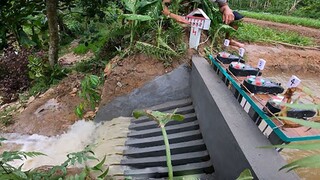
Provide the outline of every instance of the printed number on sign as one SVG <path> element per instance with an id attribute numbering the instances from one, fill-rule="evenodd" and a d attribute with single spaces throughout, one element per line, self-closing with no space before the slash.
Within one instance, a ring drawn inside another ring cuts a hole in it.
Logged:
<path id="1" fill-rule="evenodd" d="M 287 85 L 288 87 L 289 88 L 296 87 L 300 84 L 301 80 L 296 76 L 293 75 L 290 79 Z"/>
<path id="2" fill-rule="evenodd" d="M 263 70 L 265 66 L 266 62 L 264 59 L 259 59 L 258 66 L 259 70 Z"/>
<path id="3" fill-rule="evenodd" d="M 239 54 L 242 58 L 244 56 L 245 50 L 244 48 L 240 48 L 239 50 Z"/>
<path id="4" fill-rule="evenodd" d="M 224 46 L 229 46 L 230 42 L 230 40 L 226 39 L 224 41 Z"/>

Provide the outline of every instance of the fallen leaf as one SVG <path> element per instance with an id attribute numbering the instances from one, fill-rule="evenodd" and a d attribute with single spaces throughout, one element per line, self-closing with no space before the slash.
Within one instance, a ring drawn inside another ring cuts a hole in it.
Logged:
<path id="1" fill-rule="evenodd" d="M 110 75 L 112 71 L 112 64 L 109 62 L 106 66 L 104 70 L 104 76 L 106 77 Z"/>
<path id="2" fill-rule="evenodd" d="M 86 112 L 84 116 L 83 115 L 84 119 L 93 119 L 95 117 L 96 113 L 97 112 L 91 111 L 87 111 L 89 112 Z"/>

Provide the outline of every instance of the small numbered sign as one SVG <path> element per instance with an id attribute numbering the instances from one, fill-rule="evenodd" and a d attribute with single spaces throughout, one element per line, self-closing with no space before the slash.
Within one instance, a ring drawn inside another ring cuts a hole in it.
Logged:
<path id="1" fill-rule="evenodd" d="M 258 70 L 263 70 L 265 66 L 266 62 L 264 59 L 259 59 L 258 66 L 256 66 L 260 69 Z"/>
<path id="2" fill-rule="evenodd" d="M 244 48 L 240 48 L 239 51 L 239 56 L 243 57 L 245 52 L 245 49 Z"/>
<path id="3" fill-rule="evenodd" d="M 230 43 L 230 40 L 226 39 L 224 41 L 224 46 L 228 47 Z"/>
<path id="4" fill-rule="evenodd" d="M 292 76 L 289 81 L 287 85 L 289 87 L 287 88 L 297 87 L 300 83 L 301 81 L 297 76 L 293 75 Z"/>

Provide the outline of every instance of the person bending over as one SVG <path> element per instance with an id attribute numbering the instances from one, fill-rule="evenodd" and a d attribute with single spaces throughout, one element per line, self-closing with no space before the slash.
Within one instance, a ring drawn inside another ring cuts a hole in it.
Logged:
<path id="1" fill-rule="evenodd" d="M 211 0 L 214 2 L 218 3 L 220 12 L 222 13 L 223 22 L 226 24 L 228 24 L 232 23 L 235 19 L 235 15 L 228 5 L 227 0 Z M 170 12 L 168 6 L 171 2 L 171 0 L 162 0 L 163 7 L 163 11 L 162 12 L 164 15 L 173 19 L 180 23 L 186 24 L 190 24 L 190 22 L 183 17 L 181 16 Z M 234 45 L 239 47 L 243 47 L 244 46 L 243 44 L 233 40 L 230 40 L 230 45 Z M 229 38 L 229 36 L 227 33 L 227 38 Z"/>

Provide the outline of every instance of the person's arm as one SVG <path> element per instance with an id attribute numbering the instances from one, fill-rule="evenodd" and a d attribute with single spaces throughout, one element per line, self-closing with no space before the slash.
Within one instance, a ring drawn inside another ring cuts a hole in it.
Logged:
<path id="1" fill-rule="evenodd" d="M 176 14 L 170 12 L 168 6 L 169 4 L 170 6 L 171 0 L 163 0 L 162 3 L 163 9 L 162 13 L 166 16 L 171 18 L 175 20 L 180 23 L 189 24 L 191 23 L 184 18 L 183 17 Z"/>
<path id="2" fill-rule="evenodd" d="M 217 2 L 219 5 L 219 9 L 220 11 L 223 15 L 223 22 L 227 24 L 230 24 L 233 20 L 234 22 L 234 16 L 233 12 L 228 5 L 227 0 L 217 0 Z"/>

